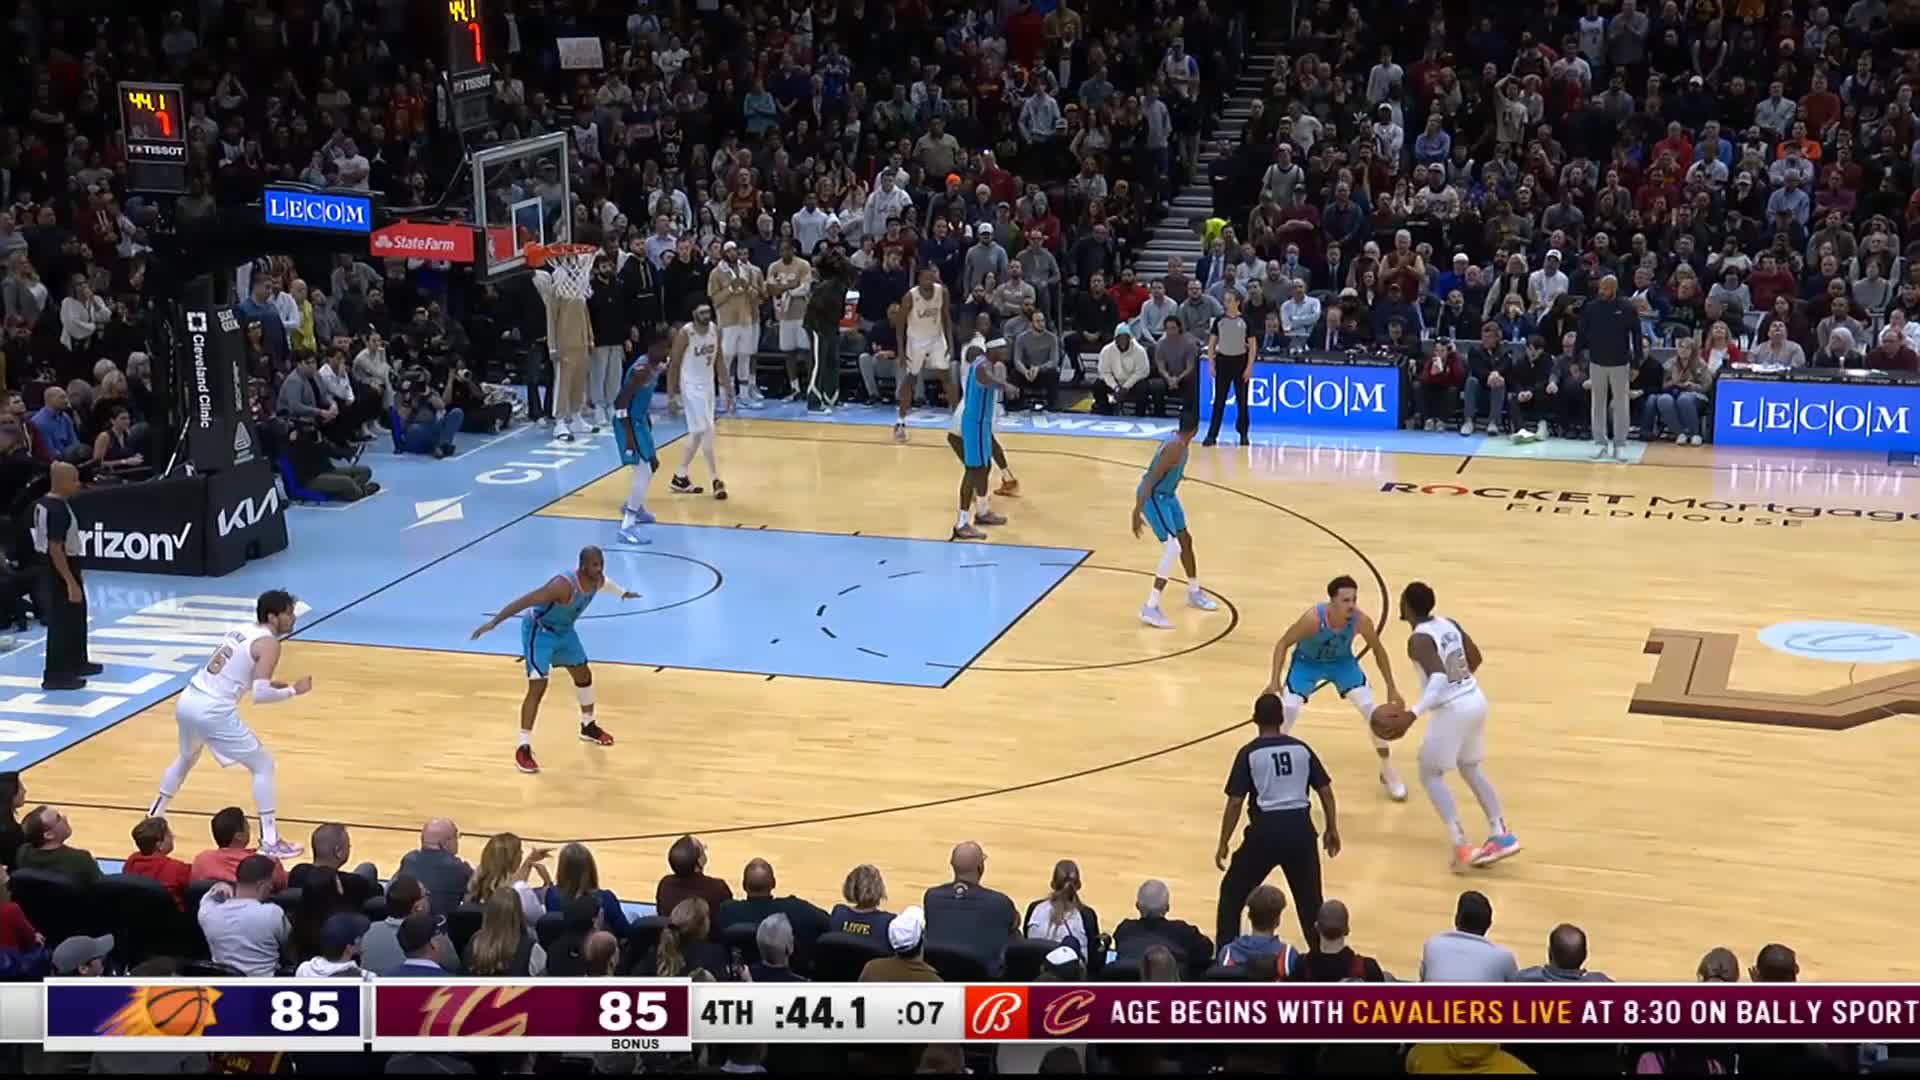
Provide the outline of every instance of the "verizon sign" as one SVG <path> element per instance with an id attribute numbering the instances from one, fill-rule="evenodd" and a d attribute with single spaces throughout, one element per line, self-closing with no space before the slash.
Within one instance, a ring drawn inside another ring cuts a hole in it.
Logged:
<path id="1" fill-rule="evenodd" d="M 473 231 L 470 227 L 411 222 L 401 222 L 374 231 L 370 237 L 370 253 L 377 258 L 414 258 L 455 263 L 472 263 L 475 259 L 475 241 Z"/>

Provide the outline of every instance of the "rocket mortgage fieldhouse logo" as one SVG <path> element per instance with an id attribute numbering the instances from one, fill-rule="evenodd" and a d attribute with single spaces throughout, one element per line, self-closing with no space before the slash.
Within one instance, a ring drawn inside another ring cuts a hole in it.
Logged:
<path id="1" fill-rule="evenodd" d="M 1850 507 L 1826 507 L 1771 501 L 1740 501 L 1694 497 L 1675 497 L 1500 485 L 1472 486 L 1453 483 L 1418 484 L 1403 482 L 1384 482 L 1379 489 L 1384 494 L 1466 498 L 1497 506 L 1502 512 L 1574 518 L 1596 518 L 1684 523 L 1691 524 L 1795 528 L 1816 520 L 1861 520 L 1884 523 L 1920 523 L 1920 512 Z"/>

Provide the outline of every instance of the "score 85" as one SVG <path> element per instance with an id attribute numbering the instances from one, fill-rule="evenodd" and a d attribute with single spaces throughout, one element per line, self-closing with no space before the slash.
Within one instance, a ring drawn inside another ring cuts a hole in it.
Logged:
<path id="1" fill-rule="evenodd" d="M 607 991 L 599 997 L 599 1028 L 606 1034 L 615 1035 L 633 1032 L 658 1033 L 668 1024 L 669 1016 L 665 1003 L 669 996 L 666 992 L 652 991 Z"/>
<path id="2" fill-rule="evenodd" d="M 339 1027 L 341 1016 L 339 1005 L 341 994 L 337 991 L 279 991 L 273 993 L 269 1001 L 269 1024 L 276 1033 L 331 1033 Z"/>

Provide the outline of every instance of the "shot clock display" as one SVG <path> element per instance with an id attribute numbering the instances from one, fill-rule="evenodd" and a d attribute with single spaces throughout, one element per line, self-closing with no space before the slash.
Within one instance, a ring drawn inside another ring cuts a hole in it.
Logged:
<path id="1" fill-rule="evenodd" d="M 146 192 L 177 194 L 186 192 L 188 148 L 184 94 L 180 84 L 122 82 L 118 86 L 122 130 L 125 141 L 131 190 Z"/>
<path id="2" fill-rule="evenodd" d="M 798 984 L 703 984 L 697 988 L 693 1033 L 699 1042 L 801 1042 L 805 1041 L 918 1042 L 960 1041 L 965 1035 L 964 1004 L 956 988 L 915 984 L 869 984 L 835 987 Z"/>
<path id="3" fill-rule="evenodd" d="M 485 23 L 482 0 L 446 0 L 447 68 L 454 124 L 463 134 L 489 125 L 493 75 L 485 38 Z"/>

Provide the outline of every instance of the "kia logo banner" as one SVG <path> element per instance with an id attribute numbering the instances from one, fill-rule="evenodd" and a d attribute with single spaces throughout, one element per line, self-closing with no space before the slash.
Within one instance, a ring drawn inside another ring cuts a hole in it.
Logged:
<path id="1" fill-rule="evenodd" d="M 280 188 L 267 188 L 263 198 L 263 218 L 267 225 L 346 233 L 366 234 L 372 231 L 373 204 L 371 196 L 329 193 Z"/>
<path id="2" fill-rule="evenodd" d="M 372 232 L 369 242 L 370 255 L 382 258 L 415 258 L 461 264 L 474 263 L 476 246 L 473 228 L 469 227 L 415 222 L 399 222 Z"/>

